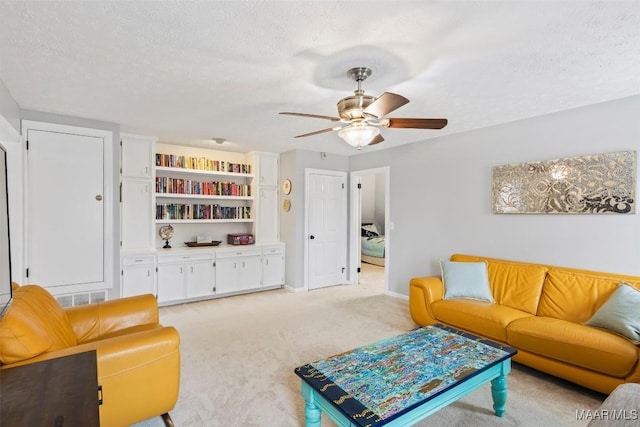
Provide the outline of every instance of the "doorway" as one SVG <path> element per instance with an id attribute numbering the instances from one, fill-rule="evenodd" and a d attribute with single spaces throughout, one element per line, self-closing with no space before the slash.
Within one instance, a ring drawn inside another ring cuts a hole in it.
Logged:
<path id="1" fill-rule="evenodd" d="M 390 232 L 392 228 L 392 224 L 389 218 L 390 204 L 390 167 L 378 168 L 351 172 L 351 197 L 350 222 L 351 226 L 350 241 L 350 275 L 352 282 L 357 284 L 361 283 L 360 275 L 365 269 L 368 281 L 377 276 L 379 280 L 384 280 L 384 292 L 388 293 L 389 262 L 390 256 Z"/>
<path id="2" fill-rule="evenodd" d="M 345 283 L 347 272 L 347 219 L 345 215 L 347 204 L 346 172 L 312 169 L 305 169 L 305 210 L 306 214 L 305 229 L 305 288 L 311 290 Z"/>

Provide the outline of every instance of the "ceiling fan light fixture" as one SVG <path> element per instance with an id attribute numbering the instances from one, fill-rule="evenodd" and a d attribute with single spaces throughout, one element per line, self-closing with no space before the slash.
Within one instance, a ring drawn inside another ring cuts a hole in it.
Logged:
<path id="1" fill-rule="evenodd" d="M 376 136 L 380 134 L 380 129 L 376 127 L 366 124 L 356 124 L 343 128 L 337 133 L 341 138 L 350 145 L 358 149 L 369 144 Z"/>

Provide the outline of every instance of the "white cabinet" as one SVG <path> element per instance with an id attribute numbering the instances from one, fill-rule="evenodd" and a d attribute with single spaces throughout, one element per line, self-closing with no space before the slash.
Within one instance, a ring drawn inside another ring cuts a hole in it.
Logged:
<path id="1" fill-rule="evenodd" d="M 279 154 L 275 153 L 256 152 L 252 152 L 249 156 L 255 166 L 255 174 L 254 187 L 256 187 L 255 218 L 253 232 L 257 243 L 274 243 L 279 241 Z"/>
<path id="2" fill-rule="evenodd" d="M 216 291 L 218 294 L 235 292 L 252 289 L 260 288 L 262 277 L 261 249 L 241 249 L 216 253 Z"/>
<path id="3" fill-rule="evenodd" d="M 153 210 L 152 180 L 128 179 L 124 179 L 121 183 L 121 243 L 123 248 L 130 249 L 149 249 L 153 247 L 154 229 L 150 216 Z"/>
<path id="4" fill-rule="evenodd" d="M 152 179 L 154 144 L 157 138 L 128 134 L 121 134 L 121 173 L 122 177 L 148 179 Z"/>
<path id="5" fill-rule="evenodd" d="M 120 190 L 121 212 L 121 248 L 126 249 L 151 249 L 154 245 L 154 234 L 155 230 L 151 215 L 153 215 L 153 155 L 156 138 L 127 134 L 121 134 L 121 177 Z"/>
<path id="6" fill-rule="evenodd" d="M 213 264 L 214 262 L 212 258 L 211 258 L 206 260 L 194 261 L 187 265 L 187 270 L 186 291 L 187 298 L 193 298 L 214 295 L 215 286 L 214 282 L 215 278 Z"/>
<path id="7" fill-rule="evenodd" d="M 263 252 L 262 261 L 263 265 L 262 270 L 262 286 L 264 287 L 282 285 L 284 284 L 284 245 L 276 245 L 272 246 L 263 247 Z"/>
<path id="8" fill-rule="evenodd" d="M 255 153 L 257 166 L 258 186 L 269 186 L 278 187 L 279 163 L 279 155 L 274 153 L 267 153 L 262 152 L 258 153 Z"/>
<path id="9" fill-rule="evenodd" d="M 278 189 L 274 187 L 260 187 L 259 190 L 257 206 L 258 210 L 257 220 L 255 224 L 255 229 L 256 241 L 262 243 L 271 243 L 279 241 L 279 222 L 278 199 Z"/>
<path id="10" fill-rule="evenodd" d="M 123 257 L 122 264 L 122 297 L 135 296 L 135 295 L 150 294 L 156 295 L 155 257 L 151 255 L 136 255 Z"/>
<path id="11" fill-rule="evenodd" d="M 164 255 L 159 255 L 157 260 L 158 266 L 158 303 L 173 302 L 190 298 L 194 298 L 214 295 L 214 255 L 212 251 L 211 253 L 188 254 Z"/>

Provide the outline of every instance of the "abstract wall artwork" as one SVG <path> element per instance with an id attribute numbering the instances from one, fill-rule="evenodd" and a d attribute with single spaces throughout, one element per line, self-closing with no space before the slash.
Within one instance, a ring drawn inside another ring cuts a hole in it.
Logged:
<path id="1" fill-rule="evenodd" d="M 492 186 L 493 213 L 546 214 L 631 214 L 635 212 L 636 151 L 623 151 L 544 161 L 497 166 L 493 167 Z"/>

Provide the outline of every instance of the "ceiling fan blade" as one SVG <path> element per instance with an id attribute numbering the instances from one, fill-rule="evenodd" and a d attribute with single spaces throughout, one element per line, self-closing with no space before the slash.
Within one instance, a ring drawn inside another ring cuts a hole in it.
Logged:
<path id="1" fill-rule="evenodd" d="M 408 99 L 400 95 L 388 92 L 385 92 L 372 103 L 367 108 L 363 110 L 363 114 L 377 118 L 384 116 L 409 102 Z"/>
<path id="2" fill-rule="evenodd" d="M 299 135 L 295 136 L 295 138 L 299 138 L 304 137 L 311 136 L 315 135 L 332 131 L 341 129 L 341 126 L 338 127 L 330 128 L 329 128 L 304 134 Z"/>
<path id="3" fill-rule="evenodd" d="M 367 145 L 374 145 L 384 141 L 384 139 L 381 134 L 378 134 L 377 136 L 372 139 L 372 141 Z"/>
<path id="4" fill-rule="evenodd" d="M 426 129 L 440 129 L 444 128 L 448 124 L 448 120 L 444 118 L 431 118 L 427 119 L 417 118 L 390 118 L 385 120 L 389 122 L 383 124 L 384 127 L 393 128 L 403 128 Z"/>
<path id="5" fill-rule="evenodd" d="M 285 115 L 289 115 L 305 117 L 325 119 L 333 121 L 340 121 L 340 118 L 336 117 L 321 115 L 311 114 L 305 113 L 285 112 L 281 112 L 278 114 Z"/>

